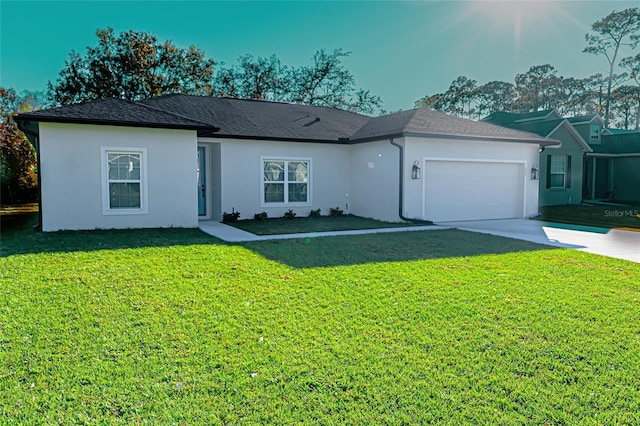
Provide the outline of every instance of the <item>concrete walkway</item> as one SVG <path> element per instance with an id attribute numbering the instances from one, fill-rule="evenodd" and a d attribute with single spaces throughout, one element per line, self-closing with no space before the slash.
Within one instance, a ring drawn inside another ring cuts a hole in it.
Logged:
<path id="1" fill-rule="evenodd" d="M 570 248 L 610 257 L 618 258 L 640 263 L 640 232 L 592 227 L 569 225 L 533 220 L 517 219 L 505 219 L 503 220 L 492 220 L 442 223 L 441 225 L 469 231 L 477 232 L 524 240 L 559 247 Z"/>
<path id="2" fill-rule="evenodd" d="M 516 219 L 506 219 L 502 220 L 493 220 L 441 223 L 440 225 L 391 228 L 306 233 L 258 236 L 228 225 L 213 221 L 201 221 L 199 225 L 200 229 L 208 234 L 228 242 L 241 242 L 304 238 L 345 235 L 357 235 L 377 233 L 406 232 L 428 230 L 439 230 L 456 228 L 462 230 L 489 234 L 528 241 L 536 243 L 565 248 L 570 248 L 606 256 L 628 260 L 640 263 L 640 232 L 559 224 L 534 220 Z"/>
<path id="3" fill-rule="evenodd" d="M 198 226 L 203 232 L 228 242 L 238 242 L 259 241 L 285 239 L 309 238 L 330 236 L 351 235 L 358 235 L 380 233 L 405 232 L 414 231 L 450 229 L 450 227 L 436 226 L 418 226 L 353 230 L 304 233 L 272 235 L 256 235 L 242 230 L 238 228 L 214 221 L 201 221 Z"/>

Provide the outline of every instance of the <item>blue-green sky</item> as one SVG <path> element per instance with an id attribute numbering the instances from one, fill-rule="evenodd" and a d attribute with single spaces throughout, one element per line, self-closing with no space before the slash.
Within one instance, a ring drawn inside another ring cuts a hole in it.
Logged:
<path id="1" fill-rule="evenodd" d="M 255 56 L 277 55 L 283 63 L 297 66 L 308 62 L 316 50 L 342 48 L 353 53 L 343 62 L 354 73 L 358 86 L 382 97 L 386 110 L 409 109 L 421 96 L 445 91 L 453 79 L 462 74 L 482 84 L 492 80 L 512 81 L 516 74 L 524 72 L 534 65 L 551 64 L 564 76 L 584 77 L 607 70 L 606 59 L 582 53 L 585 34 L 593 23 L 613 11 L 640 5 L 640 1 L 412 1 L 362 1 L 342 2 L 320 1 L 259 2 L 173 1 L 0 1 L 0 85 L 17 89 L 43 90 L 48 80 L 54 80 L 71 50 L 83 52 L 86 46 L 96 44 L 95 29 L 110 26 L 117 31 L 132 29 L 154 33 L 161 40 L 169 39 L 179 46 L 195 45 L 203 49 L 209 58 L 229 64 L 234 63 L 239 55 L 249 52 Z"/>

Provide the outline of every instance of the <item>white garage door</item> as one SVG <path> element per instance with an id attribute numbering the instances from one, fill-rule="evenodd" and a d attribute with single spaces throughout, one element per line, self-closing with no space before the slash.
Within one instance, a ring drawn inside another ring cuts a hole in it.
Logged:
<path id="1" fill-rule="evenodd" d="M 436 222 L 514 218 L 521 218 L 523 214 L 523 188 L 524 166 L 520 163 L 504 163 L 465 161 L 441 161 L 427 160 L 424 169 L 425 188 L 424 199 L 424 218 Z"/>

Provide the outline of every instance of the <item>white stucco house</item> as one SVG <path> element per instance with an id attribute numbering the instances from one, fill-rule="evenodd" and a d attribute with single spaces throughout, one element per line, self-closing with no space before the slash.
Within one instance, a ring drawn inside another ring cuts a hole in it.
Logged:
<path id="1" fill-rule="evenodd" d="M 108 99 L 20 114 L 15 119 L 37 148 L 41 183 L 41 226 L 44 231 L 115 228 L 196 227 L 200 220 L 221 220 L 223 212 L 238 211 L 243 219 L 265 210 L 271 218 L 281 216 L 291 208 L 301 217 L 318 207 L 326 214 L 331 207 L 339 207 L 350 214 L 391 222 L 412 219 L 440 222 L 483 219 L 526 218 L 538 212 L 538 184 L 531 172 L 537 167 L 539 148 L 560 143 L 534 134 L 455 117 L 426 109 L 415 109 L 373 118 L 333 108 L 262 101 L 180 95 L 170 95 L 139 101 Z"/>

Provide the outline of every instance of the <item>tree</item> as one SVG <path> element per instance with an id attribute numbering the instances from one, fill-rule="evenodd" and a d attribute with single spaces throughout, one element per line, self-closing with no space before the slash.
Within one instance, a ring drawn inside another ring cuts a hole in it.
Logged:
<path id="1" fill-rule="evenodd" d="M 310 66 L 302 66 L 294 71 L 295 86 L 290 93 L 292 102 L 314 105 L 343 107 L 348 105 L 348 99 L 353 89 L 355 80 L 352 74 L 343 66 L 341 58 L 350 56 L 350 52 L 346 52 L 341 49 L 336 49 L 331 53 L 327 53 L 323 48 L 315 53 L 312 59 L 314 63 Z"/>
<path id="2" fill-rule="evenodd" d="M 428 108 L 439 111 L 444 111 L 446 108 L 445 103 L 446 105 L 445 95 L 441 93 L 432 95 L 423 97 L 424 98 L 418 99 L 415 103 L 416 107 Z"/>
<path id="3" fill-rule="evenodd" d="M 466 115 L 470 118 L 474 110 L 473 106 L 476 99 L 477 82 L 464 76 L 459 76 L 452 82 L 446 92 L 425 97 L 418 100 L 415 104 L 420 107 L 427 107 L 444 112 L 459 116 L 464 116 L 466 111 Z"/>
<path id="4" fill-rule="evenodd" d="M 635 55 L 637 56 L 632 56 L 625 58 L 621 61 L 620 65 L 628 71 L 631 79 L 635 81 L 636 87 L 640 87 L 640 54 Z M 635 130 L 640 130 L 640 103 L 636 107 L 637 112 L 635 118 Z"/>
<path id="5" fill-rule="evenodd" d="M 268 58 L 259 57 L 255 58 L 249 53 L 238 58 L 238 65 L 226 68 L 221 68 L 216 75 L 214 93 L 218 95 L 250 99 L 283 100 L 290 85 L 290 73 L 288 67 L 282 65 L 279 59 L 274 54 Z"/>
<path id="6" fill-rule="evenodd" d="M 34 148 L 12 119 L 12 115 L 17 112 L 26 111 L 30 109 L 29 103 L 32 98 L 23 98 L 17 95 L 14 89 L 7 89 L 0 87 L 0 114 L 2 118 L 0 125 L 0 178 L 1 186 L 0 199 L 2 203 L 8 203 L 12 204 L 21 201 L 33 201 L 37 195 L 37 177 L 36 172 L 37 162 Z"/>
<path id="7" fill-rule="evenodd" d="M 531 67 L 527 72 L 515 76 L 515 85 L 518 96 L 513 106 L 517 110 L 521 112 L 528 112 L 537 111 L 541 109 L 552 109 L 561 103 L 558 100 L 558 88 L 562 81 L 562 77 L 557 77 L 557 70 L 548 64 Z"/>
<path id="8" fill-rule="evenodd" d="M 342 64 L 342 59 L 351 53 L 336 48 L 331 54 L 321 49 L 314 54 L 311 65 L 304 65 L 297 68 L 283 65 L 275 55 L 266 58 L 260 57 L 255 58 L 248 54 L 240 57 L 236 66 L 222 67 L 215 76 L 214 95 L 226 96 L 250 99 L 261 99 L 340 108 L 366 114 L 372 114 L 376 112 L 383 112 L 381 99 L 369 91 L 356 88 L 354 75 Z"/>
<path id="9" fill-rule="evenodd" d="M 637 116 L 640 105 L 640 87 L 625 85 L 619 87 L 612 91 L 611 98 L 612 109 L 611 114 L 612 121 L 617 118 L 615 124 L 619 127 L 626 129 L 629 129 Z"/>
<path id="10" fill-rule="evenodd" d="M 133 100 L 151 97 L 169 93 L 210 94 L 213 75 L 214 60 L 206 59 L 202 50 L 192 46 L 188 48 L 178 48 L 169 41 L 159 42 L 155 36 L 147 33 L 131 31 L 123 32 L 116 36 L 111 28 L 96 31 L 99 44 L 95 47 L 87 47 L 85 55 L 72 51 L 55 84 L 49 82 L 48 86 L 50 99 L 57 104 L 68 104 L 111 97 Z"/>
<path id="11" fill-rule="evenodd" d="M 383 104 L 381 98 L 376 95 L 372 95 L 369 90 L 364 90 L 360 89 L 356 91 L 349 104 L 347 110 L 364 114 L 371 115 L 375 113 L 382 115 L 386 113 L 382 106 Z"/>
<path id="12" fill-rule="evenodd" d="M 640 8 L 631 8 L 618 12 L 614 10 L 611 14 L 592 24 L 592 34 L 586 34 L 585 39 L 588 45 L 582 52 L 598 55 L 603 55 L 607 59 L 609 66 L 606 100 L 605 105 L 605 127 L 609 126 L 609 118 L 612 89 L 615 69 L 614 68 L 617 63 L 617 58 L 621 47 L 628 46 L 635 48 L 640 40 Z"/>
<path id="13" fill-rule="evenodd" d="M 516 99 L 516 94 L 514 85 L 510 83 L 501 81 L 492 81 L 480 86 L 476 90 L 476 94 L 478 118 L 481 118 L 494 112 L 509 110 Z"/>
<path id="14" fill-rule="evenodd" d="M 472 104 L 475 99 L 476 94 L 477 82 L 464 76 L 458 76 L 451 84 L 444 95 L 445 99 L 445 105 L 449 112 L 462 117 L 465 115 L 465 107 L 467 111 L 467 115 L 470 119 L 472 112 Z"/>

